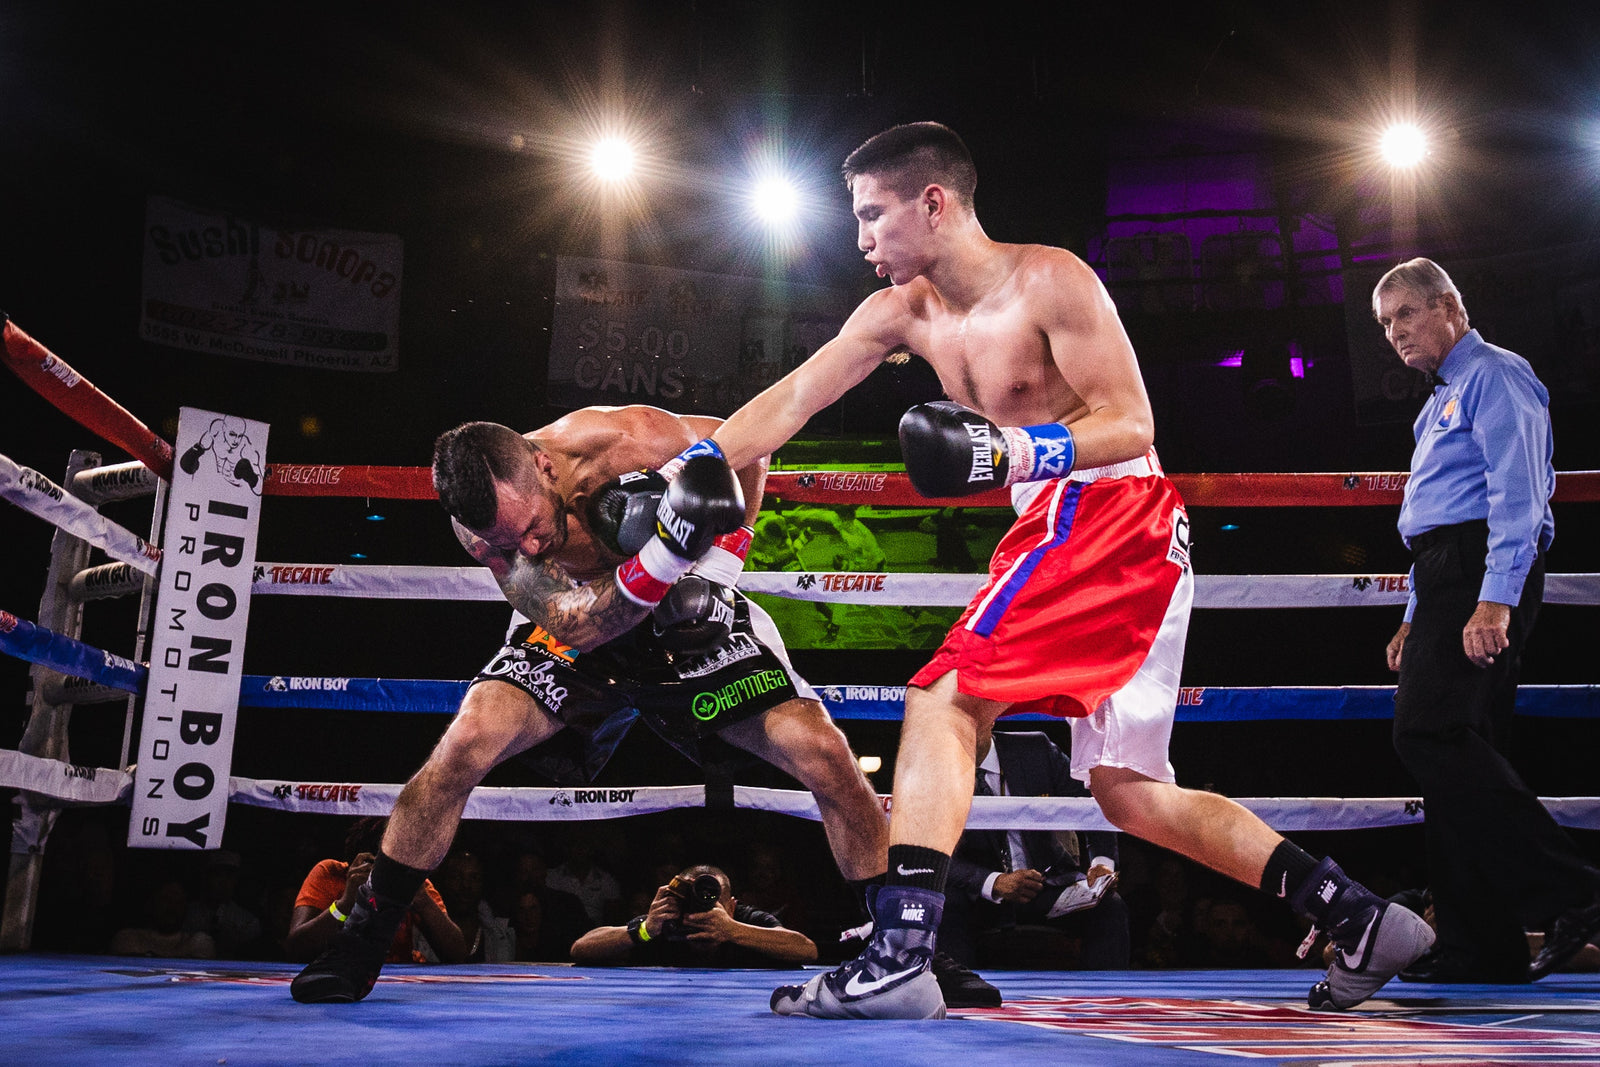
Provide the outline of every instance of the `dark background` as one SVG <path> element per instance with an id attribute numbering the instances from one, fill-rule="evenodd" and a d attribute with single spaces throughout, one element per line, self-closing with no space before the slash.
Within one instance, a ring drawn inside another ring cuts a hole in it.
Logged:
<path id="1" fill-rule="evenodd" d="M 426 465 L 435 433 L 471 417 L 531 428 L 560 413 L 543 401 L 555 256 L 597 255 L 703 270 L 774 276 L 864 293 L 877 284 L 859 261 L 837 163 L 864 138 L 895 122 L 938 118 L 964 134 L 980 167 L 979 214 L 995 239 L 1056 243 L 1086 255 L 1105 228 L 1109 175 L 1143 130 L 1189 130 L 1195 143 L 1248 136 L 1294 209 L 1350 219 L 1368 207 L 1372 175 L 1354 148 L 1397 100 L 1414 99 L 1441 132 L 1451 166 L 1421 180 L 1413 244 L 1345 249 L 1392 262 L 1419 253 L 1451 263 L 1562 252 L 1594 277 L 1600 226 L 1600 19 L 1591 5 L 1273 3 L 927 6 L 672 0 L 655 4 L 135 4 L 11 3 L 0 9 L 0 308 L 169 440 L 184 403 L 269 421 L 273 461 Z M 290 223 L 400 234 L 405 242 L 400 368 L 392 374 L 339 373 L 212 357 L 146 344 L 138 336 L 142 218 L 150 194 Z M 1277 317 L 1318 347 L 1287 417 L 1256 419 L 1208 362 L 1238 327 L 1227 315 L 1126 316 L 1156 409 L 1158 447 L 1169 470 L 1405 470 L 1409 422 L 1357 420 L 1343 307 L 1290 302 Z M 463 678 L 497 645 L 505 613 L 492 605 L 326 600 L 256 599 L 246 672 Z M 1240 795 L 1395 795 L 1412 791 L 1388 746 L 1388 723 L 1180 725 L 1173 747 L 1181 782 Z M 1185 685 L 1386 684 L 1381 652 L 1398 611 L 1197 612 Z M 1407 564 L 1388 509 L 1195 510 L 1196 566 L 1210 573 L 1401 571 Z M 399 781 L 420 763 L 445 722 L 439 716 L 244 711 L 240 715 L 235 774 L 303 780 Z M 435 504 L 384 503 L 381 524 L 364 501 L 274 501 L 262 529 L 260 559 L 461 564 L 460 552 Z M 741 150 L 775 138 L 811 174 L 822 208 L 793 257 L 774 261 L 743 233 L 727 200 Z M 655 177 L 636 216 L 601 222 L 572 181 L 582 119 L 617 101 L 654 131 Z M 1552 383 L 1558 470 L 1600 468 L 1594 347 L 1524 350 L 1494 294 L 1466 293 L 1487 338 L 1524 352 Z M 0 452 L 58 479 L 74 446 L 122 460 L 13 380 L 0 383 Z M 1549 794 L 1594 792 L 1595 723 L 1525 721 L 1514 745 L 1536 790 Z M 1551 607 L 1534 638 L 1523 677 L 1539 683 L 1593 683 L 1594 609 Z M 0 508 L 0 607 L 34 618 L 49 548 L 41 523 Z M 845 438 L 883 438 L 902 408 L 937 387 L 916 366 L 879 373 L 839 415 Z M 921 659 L 892 653 L 800 653 L 796 665 L 816 682 L 902 683 Z M 603 777 L 615 785 L 699 780 L 699 772 L 640 730 Z M 116 761 L 122 709 L 103 705 L 75 713 L 73 761 L 104 766 Z M 1600 504 L 1562 507 L 1550 571 L 1588 571 Z M 14 747 L 27 716 L 25 669 L 0 662 L 0 744 Z M 93 604 L 84 639 L 131 653 L 131 605 Z M 846 724 L 857 750 L 886 757 L 878 788 L 888 791 L 896 725 Z M 142 533 L 149 509 L 132 503 L 107 512 Z M 230 836 L 267 831 L 268 816 L 236 814 Z M 533 782 L 526 772 L 505 767 L 491 782 Z M 1398 854 L 1421 843 L 1385 832 Z M 784 783 L 755 768 L 745 780 Z"/>

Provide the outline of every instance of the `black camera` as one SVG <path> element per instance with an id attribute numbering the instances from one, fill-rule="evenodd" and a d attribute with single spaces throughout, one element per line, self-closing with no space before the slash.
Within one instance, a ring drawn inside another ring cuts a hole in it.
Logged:
<path id="1" fill-rule="evenodd" d="M 668 893 L 678 899 L 680 913 L 685 916 L 705 913 L 716 906 L 721 896 L 721 882 L 715 875 L 702 874 L 690 879 L 675 875 L 665 888 Z M 671 941 L 686 941 L 687 935 L 678 921 L 673 920 L 664 924 L 662 937 Z"/>
<path id="2" fill-rule="evenodd" d="M 705 913 L 715 906 L 721 898 L 721 883 L 715 875 L 701 874 L 691 880 L 675 875 L 666 887 L 668 892 L 679 899 L 681 912 L 686 915 Z"/>

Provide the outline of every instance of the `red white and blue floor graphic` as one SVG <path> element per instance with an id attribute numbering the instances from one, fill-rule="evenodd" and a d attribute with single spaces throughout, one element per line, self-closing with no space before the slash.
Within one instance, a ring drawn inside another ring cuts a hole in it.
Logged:
<path id="1" fill-rule="evenodd" d="M 1346 1013 L 1314 1013 L 1304 1006 L 1315 971 L 991 972 L 1007 1000 L 1000 1009 L 958 1010 L 939 1022 L 837 1022 L 773 1017 L 766 1004 L 773 986 L 804 980 L 809 972 L 578 968 L 537 964 L 388 968 L 368 1000 L 356 1005 L 298 1005 L 287 994 L 293 965 L 31 955 L 0 957 L 0 1064 L 145 1064 L 232 1067 L 260 1064 L 676 1064 L 959 1065 L 1080 1063 L 1098 1066 L 1237 1063 L 1376 1067 L 1475 1064 L 1600 1064 L 1600 975 L 1555 975 L 1533 986 L 1391 985 L 1365 1007 Z"/>

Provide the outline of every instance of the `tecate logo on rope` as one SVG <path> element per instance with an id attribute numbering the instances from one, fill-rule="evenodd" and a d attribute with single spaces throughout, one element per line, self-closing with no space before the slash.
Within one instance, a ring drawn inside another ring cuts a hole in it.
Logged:
<path id="1" fill-rule="evenodd" d="M 298 784 L 293 787 L 293 794 L 297 800 L 325 803 L 354 803 L 358 801 L 362 786 L 358 784 Z"/>
<path id="2" fill-rule="evenodd" d="M 266 571 L 265 577 L 273 584 L 331 584 L 331 578 L 337 568 L 330 566 L 273 566 L 261 569 Z"/>
<path id="3" fill-rule="evenodd" d="M 824 590 L 838 592 L 884 592 L 886 575 L 881 573 L 845 572 L 843 573 L 826 573 L 821 576 L 821 585 Z"/>
<path id="4" fill-rule="evenodd" d="M 16 629 L 19 620 L 16 616 L 6 611 L 0 610 L 0 633 L 11 633 Z"/>
<path id="5" fill-rule="evenodd" d="M 802 488 L 817 488 L 835 491 L 880 492 L 884 489 L 887 479 L 886 473 L 818 472 L 808 472 L 800 475 L 797 480 L 797 485 Z"/>
<path id="6" fill-rule="evenodd" d="M 338 466 L 273 464 L 271 470 L 273 480 L 281 484 L 339 484 L 344 467 Z"/>

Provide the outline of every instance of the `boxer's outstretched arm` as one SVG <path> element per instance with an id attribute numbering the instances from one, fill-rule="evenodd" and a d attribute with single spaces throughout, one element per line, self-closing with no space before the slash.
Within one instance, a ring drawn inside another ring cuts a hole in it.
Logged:
<path id="1" fill-rule="evenodd" d="M 884 289 L 868 297 L 848 319 L 839 334 L 777 383 L 757 395 L 727 419 L 712 436 L 735 471 L 763 456 L 769 455 L 795 435 L 811 417 L 841 397 L 846 391 L 866 378 L 902 341 L 902 326 L 907 313 L 903 296 L 895 289 Z"/>

